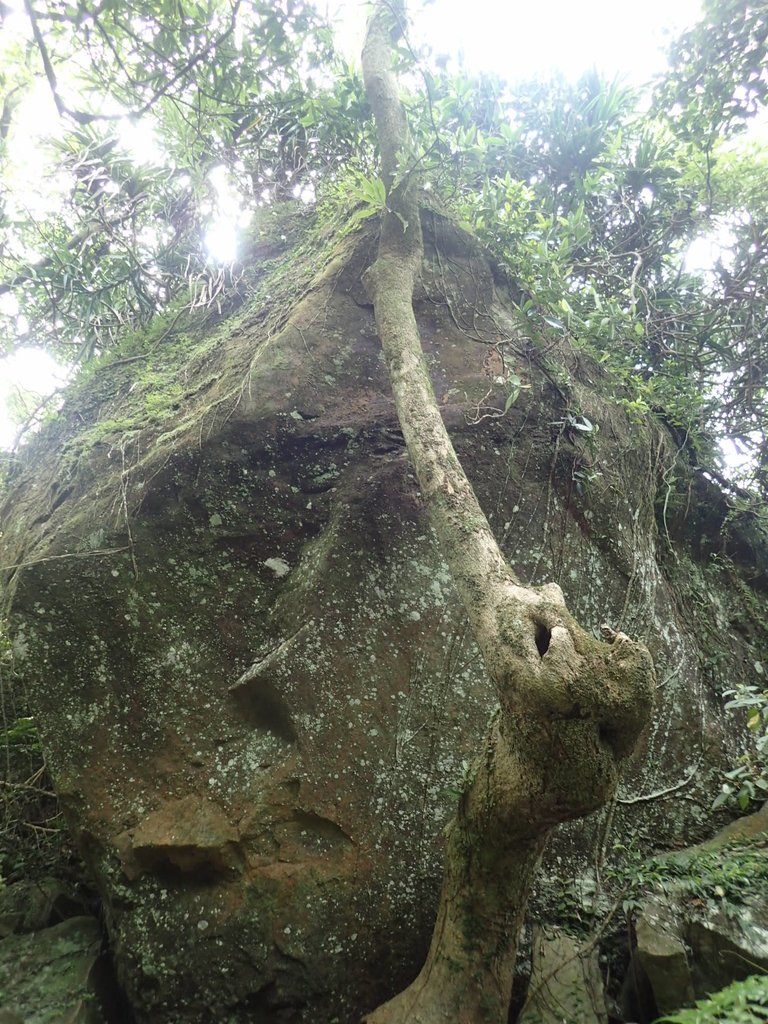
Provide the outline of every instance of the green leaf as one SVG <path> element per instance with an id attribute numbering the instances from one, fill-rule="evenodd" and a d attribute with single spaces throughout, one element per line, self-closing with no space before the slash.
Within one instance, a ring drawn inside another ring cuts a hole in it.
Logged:
<path id="1" fill-rule="evenodd" d="M 550 316 L 543 316 L 542 320 L 543 319 L 546 324 L 555 329 L 562 332 L 566 331 L 566 325 L 558 318 Z"/>
<path id="2" fill-rule="evenodd" d="M 520 391 L 520 387 L 513 387 L 510 391 L 505 402 L 503 412 L 506 414 L 519 397 Z"/>

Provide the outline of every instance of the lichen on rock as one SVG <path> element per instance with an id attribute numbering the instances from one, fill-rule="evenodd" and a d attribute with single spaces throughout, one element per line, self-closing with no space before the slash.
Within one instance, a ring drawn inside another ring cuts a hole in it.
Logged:
<path id="1" fill-rule="evenodd" d="M 231 1020 L 352 1021 L 410 980 L 423 957 L 435 916 L 446 821 L 496 703 L 424 511 L 397 425 L 370 307 L 360 282 L 376 237 L 366 229 L 332 242 L 299 218 L 285 243 L 253 257 L 252 275 L 222 319 L 173 319 L 139 346 L 144 384 L 133 389 L 132 363 L 104 363 L 74 389 L 58 420 L 20 452 L 4 498 L 0 564 L 8 566 L 6 591 L 20 666 L 62 805 L 98 887 L 118 974 L 137 1013 L 154 1024 Z M 618 835 L 670 846 L 701 833 L 711 792 L 710 775 L 729 749 L 718 689 L 747 670 L 765 633 L 748 602 L 761 583 L 748 579 L 738 591 L 739 551 L 727 551 L 716 564 L 668 509 L 660 531 L 653 501 L 673 452 L 654 423 L 636 427 L 601 385 L 601 369 L 562 342 L 546 359 L 560 358 L 572 383 L 567 395 L 543 369 L 537 342 L 522 335 L 502 279 L 473 239 L 435 211 L 424 216 L 426 255 L 416 309 L 436 396 L 460 457 L 510 562 L 525 583 L 559 582 L 575 615 L 596 635 L 605 621 L 645 641 L 657 664 L 660 704 L 640 762 L 630 765 L 619 798 L 628 800 L 673 785 L 699 764 L 685 803 L 618 804 L 612 819 Z M 476 412 L 495 385 L 492 354 L 501 344 L 529 386 L 503 417 L 478 419 Z M 602 426 L 594 453 L 595 483 L 579 491 L 572 475 L 584 453 L 558 427 L 568 403 Z M 595 825 L 563 830 L 544 866 L 544 881 L 594 859 Z M 164 380 L 174 387 L 148 411 L 145 395 Z M 697 619 L 687 597 L 695 589 L 707 612 Z"/>

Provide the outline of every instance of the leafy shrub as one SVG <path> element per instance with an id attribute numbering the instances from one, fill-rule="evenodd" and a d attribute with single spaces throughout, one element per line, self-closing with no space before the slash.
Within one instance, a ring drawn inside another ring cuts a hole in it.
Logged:
<path id="1" fill-rule="evenodd" d="M 761 893 L 768 893 L 768 853 L 759 842 L 752 840 L 740 840 L 720 847 L 699 849 L 691 852 L 646 858 L 630 854 L 621 866 L 609 871 L 607 876 L 622 894 L 622 909 L 629 914 L 642 906 L 646 896 L 652 893 L 685 893 L 698 900 L 716 900 L 739 906 Z"/>
<path id="2" fill-rule="evenodd" d="M 768 1019 L 768 975 L 753 975 L 742 981 L 735 982 L 706 999 L 698 1001 L 694 1007 L 681 1010 L 676 1013 L 660 1018 L 655 1024 L 764 1024 Z"/>
<path id="3" fill-rule="evenodd" d="M 737 767 L 725 773 L 720 793 L 714 801 L 713 810 L 727 803 L 737 803 L 742 810 L 746 810 L 751 802 L 765 800 L 768 795 L 768 690 L 761 690 L 756 686 L 742 684 L 733 690 L 726 692 L 733 697 L 725 706 L 727 710 L 743 709 L 747 711 L 747 727 L 755 737 L 754 749 L 743 755 Z"/>

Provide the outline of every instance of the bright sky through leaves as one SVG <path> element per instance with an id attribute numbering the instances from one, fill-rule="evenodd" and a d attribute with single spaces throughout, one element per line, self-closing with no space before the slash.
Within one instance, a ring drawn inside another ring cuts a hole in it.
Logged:
<path id="1" fill-rule="evenodd" d="M 609 76 L 620 75 L 635 83 L 643 83 L 666 66 L 663 51 L 672 36 L 694 23 L 701 12 L 701 0 L 647 0 L 640 6 L 617 0 L 537 0 L 525 3 L 505 2 L 501 0 L 431 0 L 416 15 L 415 43 L 427 43 L 435 54 L 459 55 L 470 72 L 493 72 L 511 81 L 559 71 L 572 80 L 593 66 Z M 336 19 L 337 34 L 347 56 L 356 58 L 362 45 L 367 7 L 361 0 L 337 0 L 328 4 L 329 13 Z"/>
<path id="2" fill-rule="evenodd" d="M 66 379 L 66 372 L 47 352 L 37 349 L 24 348 L 0 361 L 0 442 L 0 449 L 11 449 L 19 432 L 19 422 L 35 411 L 44 398 L 63 385 Z"/>
<path id="3" fill-rule="evenodd" d="M 570 79 L 593 66 L 610 76 L 620 75 L 637 84 L 646 81 L 664 67 L 663 48 L 672 34 L 693 23 L 700 12 L 700 0 L 646 0 L 642 7 L 612 0 L 538 0 L 534 3 L 506 3 L 496 0 L 436 0 L 419 5 L 414 1 L 416 20 L 413 37 L 414 45 L 429 44 L 434 55 L 450 54 L 453 69 L 460 60 L 470 72 L 493 72 L 512 80 L 559 70 Z M 0 362 L 0 447 L 9 447 L 18 429 L 6 413 L 7 402 L 22 391 L 46 394 L 59 385 L 52 357 L 22 352 Z M 26 180 L 25 206 L 32 208 L 47 197 L 29 189 L 30 183 L 40 183 L 44 177 L 36 137 L 46 132 L 57 116 L 46 84 L 42 78 L 27 101 L 25 123 L 32 126 L 17 157 L 23 168 L 22 186 Z M 225 181 L 217 181 L 218 207 L 206 239 L 213 259 L 225 261 L 234 258 L 237 230 L 243 222 Z M 360 0 L 328 0 L 327 9 L 336 24 L 339 43 L 350 59 L 358 60 L 369 6 Z M 15 15 L 5 21 L 5 32 L 26 34 L 28 29 L 20 2 Z M 137 150 L 147 150 L 146 131 L 125 123 L 126 142 L 134 134 Z"/>
<path id="4" fill-rule="evenodd" d="M 498 0 L 443 0 L 428 9 L 426 35 L 435 50 L 449 52 L 460 45 L 470 68 L 480 70 L 493 70 L 509 79 L 522 78 L 557 70 L 572 79 L 593 65 L 608 75 L 625 75 L 634 82 L 642 82 L 664 67 L 662 48 L 673 32 L 691 24 L 700 12 L 700 0 L 648 0 L 640 5 L 614 0 L 594 0 L 578 3 L 561 0 L 539 0 L 527 3 L 503 3 Z"/>

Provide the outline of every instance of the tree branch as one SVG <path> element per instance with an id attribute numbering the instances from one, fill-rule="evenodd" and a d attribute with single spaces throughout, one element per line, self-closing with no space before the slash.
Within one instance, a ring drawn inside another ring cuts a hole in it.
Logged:
<path id="1" fill-rule="evenodd" d="M 36 14 L 30 0 L 24 0 L 24 5 L 32 28 L 33 36 L 42 60 L 45 73 L 59 116 L 64 116 L 70 113 L 59 95 L 56 76 L 45 41 L 40 30 Z"/>
<path id="2" fill-rule="evenodd" d="M 67 116 L 79 124 L 86 125 L 99 121 L 112 121 L 140 117 L 147 113 L 157 101 L 163 97 L 213 51 L 221 45 L 234 31 L 237 16 L 242 0 L 235 0 L 228 27 L 219 35 L 190 57 L 156 92 L 135 111 L 115 114 L 96 114 L 73 109 L 64 102 L 59 91 L 56 73 L 45 40 L 39 27 L 38 17 L 30 0 L 24 0 L 24 5 L 31 24 L 34 39 L 41 57 L 46 77 L 57 111 L 61 117 Z M 98 15 L 94 12 L 94 18 L 98 25 Z"/>

